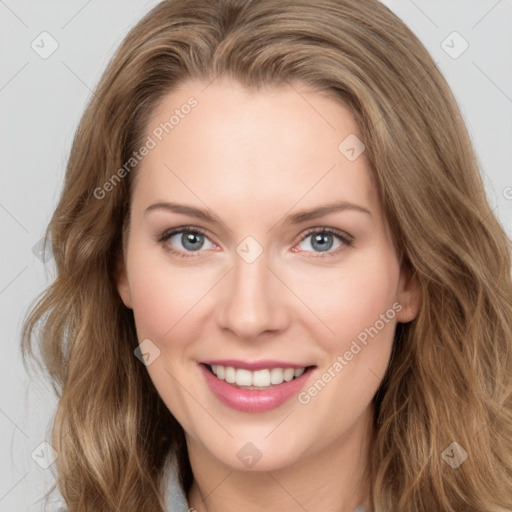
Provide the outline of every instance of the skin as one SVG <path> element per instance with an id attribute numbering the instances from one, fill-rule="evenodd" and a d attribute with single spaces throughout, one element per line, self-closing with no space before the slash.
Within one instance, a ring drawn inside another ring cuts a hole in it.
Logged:
<path id="1" fill-rule="evenodd" d="M 368 483 L 363 474 L 368 458 L 373 399 L 389 363 L 396 323 L 413 321 L 420 304 L 418 280 L 399 263 L 364 154 L 350 162 L 337 148 L 350 133 L 362 138 L 348 107 L 300 82 L 254 91 L 224 78 L 209 85 L 191 80 L 166 96 L 147 125 L 147 135 L 193 95 L 199 103 L 143 160 L 134 185 L 126 253 L 118 272 L 118 290 L 126 306 L 133 309 L 139 340 L 150 339 L 161 353 L 146 369 L 164 402 L 185 430 L 194 481 L 187 499 L 198 512 L 251 510 L 314 511 L 336 510 L 350 512 L 361 504 L 369 510 Z M 359 334 L 378 320 L 395 302 L 403 307 L 308 404 L 302 405 L 295 397 L 276 409 L 261 413 L 240 412 L 227 407 L 210 392 L 197 363 L 208 359 L 279 360 L 317 366 L 305 390 L 345 353 Z M 286 215 L 341 199 L 368 209 L 370 214 L 350 209 L 334 212 L 300 224 L 283 224 Z M 217 215 L 221 222 L 212 223 L 183 214 L 157 209 L 144 213 L 149 206 L 162 201 L 192 205 Z M 181 233 L 163 242 L 159 241 L 166 229 L 192 225 L 207 231 L 195 252 L 183 246 Z M 324 252 L 305 231 L 318 227 L 332 227 L 354 237 L 350 246 L 333 235 L 326 240 L 333 246 Z M 249 234 L 263 248 L 262 254 L 249 265 L 235 250 Z M 263 454 L 252 468 L 245 467 L 236 453 L 249 441 Z M 192 257 L 182 258 L 167 251 L 170 246 Z"/>

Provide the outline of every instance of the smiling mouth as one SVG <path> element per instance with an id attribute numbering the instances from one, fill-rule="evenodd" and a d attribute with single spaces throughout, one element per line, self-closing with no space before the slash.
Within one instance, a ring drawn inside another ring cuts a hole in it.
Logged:
<path id="1" fill-rule="evenodd" d="M 308 366 L 301 368 L 272 368 L 253 371 L 246 369 L 229 366 L 202 364 L 217 378 L 240 389 L 259 390 L 269 389 L 294 380 L 316 367 L 314 366 Z"/>

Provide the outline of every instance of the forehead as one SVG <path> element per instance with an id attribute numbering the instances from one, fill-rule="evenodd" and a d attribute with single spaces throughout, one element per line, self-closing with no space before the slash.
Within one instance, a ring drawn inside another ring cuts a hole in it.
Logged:
<path id="1" fill-rule="evenodd" d="M 134 200 L 172 200 L 185 197 L 195 204 L 204 197 L 206 204 L 225 208 L 230 205 L 234 211 L 256 217 L 264 211 L 288 210 L 299 201 L 302 208 L 324 202 L 339 200 L 351 201 L 375 209 L 377 198 L 363 151 L 357 159 L 347 158 L 347 145 L 359 150 L 360 131 L 350 109 L 344 104 L 301 83 L 285 84 L 258 90 L 248 89 L 233 80 L 221 79 L 209 84 L 197 81 L 186 82 L 163 98 L 147 123 L 144 140 L 153 139 L 154 147 L 141 162 L 136 182 Z"/>

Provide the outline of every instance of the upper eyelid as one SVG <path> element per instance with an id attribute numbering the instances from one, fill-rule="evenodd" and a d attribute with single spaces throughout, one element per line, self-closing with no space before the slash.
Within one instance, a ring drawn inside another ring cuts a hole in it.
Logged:
<path id="1" fill-rule="evenodd" d="M 164 241 L 172 236 L 185 232 L 196 232 L 210 238 L 207 231 L 202 228 L 191 226 L 181 226 L 183 227 L 173 228 L 165 230 L 159 238 L 162 241 Z"/>

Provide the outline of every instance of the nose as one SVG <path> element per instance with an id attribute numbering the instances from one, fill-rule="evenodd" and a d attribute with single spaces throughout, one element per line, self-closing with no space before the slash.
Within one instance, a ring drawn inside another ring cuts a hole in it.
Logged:
<path id="1" fill-rule="evenodd" d="M 253 340 L 264 334 L 280 332 L 286 329 L 289 323 L 289 315 L 286 304 L 287 295 L 285 285 L 276 275 L 274 269 L 270 270 L 265 251 L 254 261 L 250 264 L 242 258 L 235 254 L 234 267 L 224 280 L 223 291 L 223 302 L 217 310 L 218 325 L 224 331 L 228 331 L 238 338 L 246 340 Z"/>

